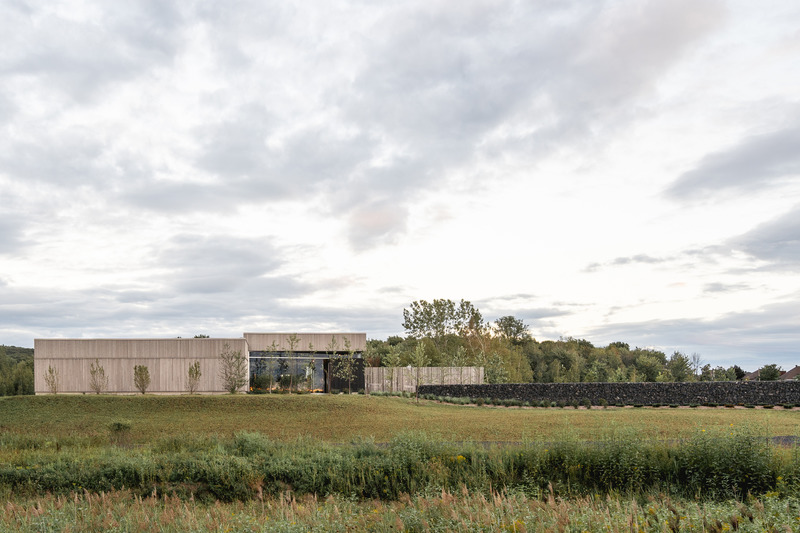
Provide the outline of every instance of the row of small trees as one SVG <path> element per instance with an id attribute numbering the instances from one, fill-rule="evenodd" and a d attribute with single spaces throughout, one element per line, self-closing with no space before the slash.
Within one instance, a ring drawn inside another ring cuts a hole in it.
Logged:
<path id="1" fill-rule="evenodd" d="M 89 389 L 96 394 L 100 394 L 108 390 L 109 378 L 106 374 L 105 369 L 97 359 L 90 364 Z M 144 395 L 151 384 L 151 380 L 149 369 L 146 365 L 135 365 L 133 379 L 135 388 Z M 186 390 L 191 394 L 195 393 L 198 389 L 201 374 L 199 361 L 196 361 L 188 367 L 188 375 L 186 385 Z M 49 365 L 44 377 L 46 387 L 51 394 L 57 394 L 60 390 L 60 375 L 58 369 Z"/>

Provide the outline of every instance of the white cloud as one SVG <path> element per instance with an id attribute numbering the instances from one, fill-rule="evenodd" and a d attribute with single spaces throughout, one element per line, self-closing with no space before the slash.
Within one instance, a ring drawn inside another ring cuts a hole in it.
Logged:
<path id="1" fill-rule="evenodd" d="M 93 1 L 36 3 L 13 0 L 0 6 L 4 46 L 0 54 L 0 279 L 0 341 L 29 346 L 34 336 L 238 334 L 247 329 L 360 329 L 378 337 L 401 332 L 401 308 L 420 298 L 472 299 L 490 320 L 509 313 L 528 320 L 536 337 L 585 334 L 642 345 L 678 346 L 685 338 L 664 325 L 695 326 L 699 345 L 716 354 L 729 345 L 711 333 L 736 308 L 742 318 L 790 305 L 785 298 L 799 290 L 795 230 L 800 191 L 793 145 L 798 141 L 796 34 L 800 8 L 785 0 L 753 5 L 732 0 L 587 2 L 487 2 L 311 3 L 302 9 L 283 3 L 201 1 L 177 6 L 142 0 L 119 6 Z M 741 319 L 737 336 L 750 351 L 762 344 L 778 357 L 786 351 Z"/>

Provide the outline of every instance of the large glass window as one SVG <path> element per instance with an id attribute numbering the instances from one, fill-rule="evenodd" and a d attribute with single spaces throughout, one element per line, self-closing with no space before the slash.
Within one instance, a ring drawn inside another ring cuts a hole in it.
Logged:
<path id="1" fill-rule="evenodd" d="M 324 388 L 324 382 L 323 355 L 306 352 L 296 352 L 290 357 L 287 352 L 250 352 L 250 387 L 253 392 L 268 392 L 272 390 L 296 390 L 323 392 Z"/>

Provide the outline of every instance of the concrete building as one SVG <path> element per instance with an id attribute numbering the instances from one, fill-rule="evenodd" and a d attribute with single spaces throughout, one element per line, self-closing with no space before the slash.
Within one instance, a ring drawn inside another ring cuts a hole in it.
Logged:
<path id="1" fill-rule="evenodd" d="M 197 392 L 216 394 L 225 393 L 220 373 L 220 354 L 227 349 L 239 351 L 247 357 L 249 366 L 248 383 L 240 390 L 248 392 L 253 384 L 276 387 L 288 380 L 293 386 L 310 390 L 326 391 L 333 380 L 330 358 L 351 353 L 359 360 L 366 347 L 366 333 L 246 333 L 240 338 L 111 339 L 34 339 L 34 385 L 36 394 L 50 393 L 45 377 L 51 367 L 58 373 L 58 393 L 91 393 L 90 370 L 93 363 L 101 366 L 108 379 L 107 393 L 130 394 L 138 392 L 134 385 L 134 366 L 147 365 L 151 379 L 147 393 L 166 394 L 180 394 L 186 392 L 189 368 L 195 361 L 199 362 L 201 374 Z M 363 369 L 360 384 L 355 390 L 363 387 Z"/>

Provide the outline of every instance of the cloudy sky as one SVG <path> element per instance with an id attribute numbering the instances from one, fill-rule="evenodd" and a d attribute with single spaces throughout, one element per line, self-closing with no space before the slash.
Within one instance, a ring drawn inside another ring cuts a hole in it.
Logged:
<path id="1" fill-rule="evenodd" d="M 618 340 L 637 346 L 699 353 L 706 362 L 754 368 L 773 361 L 789 369 L 800 360 L 800 3 L 792 0 L 691 0 L 306 2 L 133 0 L 126 2 L 5 0 L 0 7 L 0 343 L 32 347 L 34 337 L 240 336 L 243 331 L 365 331 L 371 339 L 402 333 L 402 310 L 414 300 L 440 298 L 471 300 L 489 321 L 510 314 L 523 319 L 538 340 L 581 336 L 600 346 Z"/>

